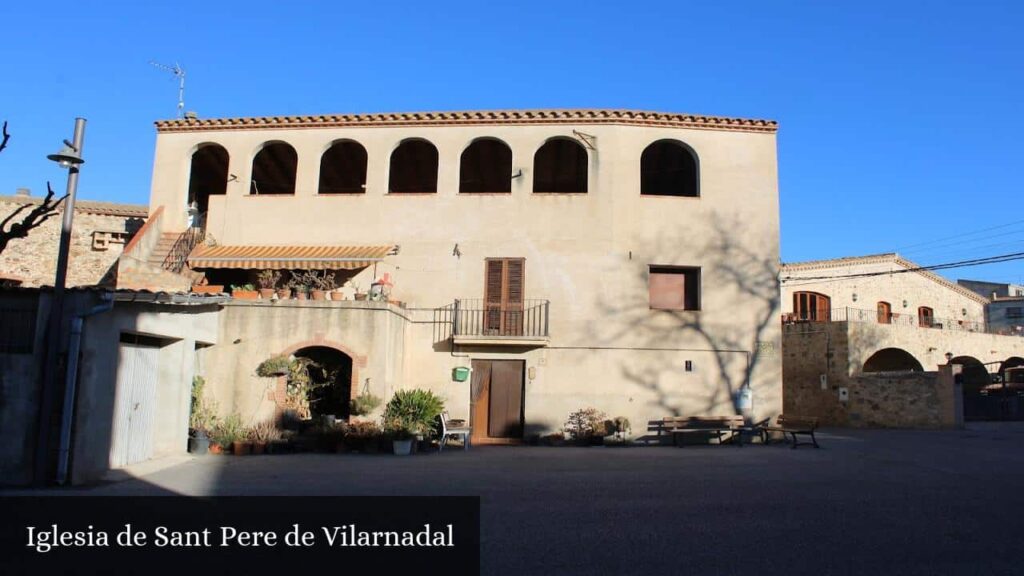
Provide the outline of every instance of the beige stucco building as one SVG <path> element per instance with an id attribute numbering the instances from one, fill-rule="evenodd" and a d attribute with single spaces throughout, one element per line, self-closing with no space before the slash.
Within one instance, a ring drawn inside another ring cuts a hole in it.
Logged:
<path id="1" fill-rule="evenodd" d="M 221 407 L 254 421 L 277 410 L 279 384 L 254 376 L 255 367 L 269 356 L 326 348 L 348 357 L 345 394 L 367 390 L 385 397 L 399 388 L 430 388 L 445 397 L 451 416 L 471 419 L 477 441 L 505 442 L 559 429 L 570 411 L 590 406 L 632 420 L 634 436 L 643 434 L 645 421 L 669 415 L 729 414 L 738 409 L 758 419 L 781 411 L 776 124 L 771 121 L 612 110 L 550 110 L 171 120 L 159 121 L 150 208 L 155 215 L 138 244 L 141 252 L 158 250 L 156 238 L 195 239 L 194 228 L 203 229 L 206 240 L 191 250 L 184 273 L 203 274 L 210 284 L 243 284 L 262 269 L 326 269 L 363 292 L 386 276 L 392 283 L 390 302 L 345 300 L 311 301 L 278 298 L 226 304 L 216 345 L 201 350 L 199 365 Z M 473 376 L 464 382 L 452 377 L 454 367 L 473 367 Z M 752 402 L 738 400 L 745 385 L 752 391 Z"/>
<path id="2" fill-rule="evenodd" d="M 935 390 L 936 383 L 905 376 L 909 372 L 934 372 L 949 363 L 961 367 L 963 416 L 967 419 L 1024 418 L 1024 407 L 1013 390 L 994 390 L 992 383 L 1002 379 L 1007 369 L 1024 365 L 1024 337 L 1008 336 L 986 322 L 985 309 L 990 300 L 892 253 L 785 264 L 781 272 L 782 290 L 785 412 L 820 414 L 828 424 L 918 426 L 952 425 L 953 414 L 933 412 L 950 409 L 947 390 Z M 874 378 L 892 379 L 891 386 L 878 385 Z M 861 393 L 864 388 L 884 391 L 884 395 Z"/>

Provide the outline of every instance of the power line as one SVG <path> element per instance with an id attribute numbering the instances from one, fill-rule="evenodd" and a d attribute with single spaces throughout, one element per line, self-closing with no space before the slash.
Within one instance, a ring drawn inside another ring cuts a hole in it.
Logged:
<path id="1" fill-rule="evenodd" d="M 1001 255 L 926 266 L 920 266 L 895 270 L 872 272 L 854 274 L 812 277 L 795 277 L 791 276 L 779 279 L 782 284 L 788 281 L 798 281 L 802 283 L 813 283 L 817 280 L 835 281 L 844 279 L 874 277 L 879 276 L 913 272 L 943 270 L 1006 262 L 1024 259 L 1024 252 L 1020 252 Z"/>
<path id="2" fill-rule="evenodd" d="M 952 239 L 965 237 L 966 236 L 971 236 L 985 232 L 1005 228 L 1024 223 L 1024 219 L 1012 222 L 978 230 L 972 232 L 968 232 L 940 238 L 932 240 L 904 246 L 896 249 L 897 252 L 905 251 L 909 248 L 928 245 Z"/>

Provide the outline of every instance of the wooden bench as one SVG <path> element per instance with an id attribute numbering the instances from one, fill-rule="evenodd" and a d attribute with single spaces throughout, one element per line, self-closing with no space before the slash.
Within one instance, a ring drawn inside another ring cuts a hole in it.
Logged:
<path id="1" fill-rule="evenodd" d="M 679 445 L 680 435 L 696 433 L 711 434 L 717 437 L 720 445 L 726 439 L 742 447 L 742 433 L 745 423 L 743 415 L 735 415 L 733 416 L 696 417 L 666 417 L 662 419 L 658 434 L 671 434 L 673 445 Z"/>
<path id="2" fill-rule="evenodd" d="M 818 418 L 814 417 L 789 416 L 781 413 L 776 419 L 775 424 L 767 423 L 761 426 L 762 441 L 767 444 L 769 432 L 782 432 L 784 436 L 787 434 L 791 436 L 793 449 L 802 444 L 812 445 L 816 448 L 820 447 L 817 442 L 815 436 L 815 431 L 818 426 Z M 798 442 L 798 435 L 805 435 L 810 436 L 812 442 Z"/>

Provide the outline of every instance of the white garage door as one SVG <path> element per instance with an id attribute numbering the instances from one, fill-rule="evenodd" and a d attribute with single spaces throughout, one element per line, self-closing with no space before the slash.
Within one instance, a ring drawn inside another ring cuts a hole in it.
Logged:
<path id="1" fill-rule="evenodd" d="M 110 459 L 112 467 L 120 467 L 152 458 L 153 449 L 153 425 L 156 396 L 158 347 L 139 344 L 120 342 L 113 434 Z"/>

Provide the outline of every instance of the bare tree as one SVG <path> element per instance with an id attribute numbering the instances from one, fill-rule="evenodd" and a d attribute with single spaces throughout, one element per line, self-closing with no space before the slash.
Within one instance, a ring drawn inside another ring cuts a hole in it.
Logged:
<path id="1" fill-rule="evenodd" d="M 47 220 L 58 213 L 66 195 L 54 200 L 55 194 L 49 182 L 47 182 L 47 195 L 40 204 L 24 204 L 18 207 L 0 222 L 0 254 L 4 251 L 12 240 L 24 238 L 34 229 L 42 225 Z M 2 128 L 2 139 L 0 139 L 0 152 L 6 148 L 10 138 L 7 127 L 7 122 L 5 121 Z"/>

